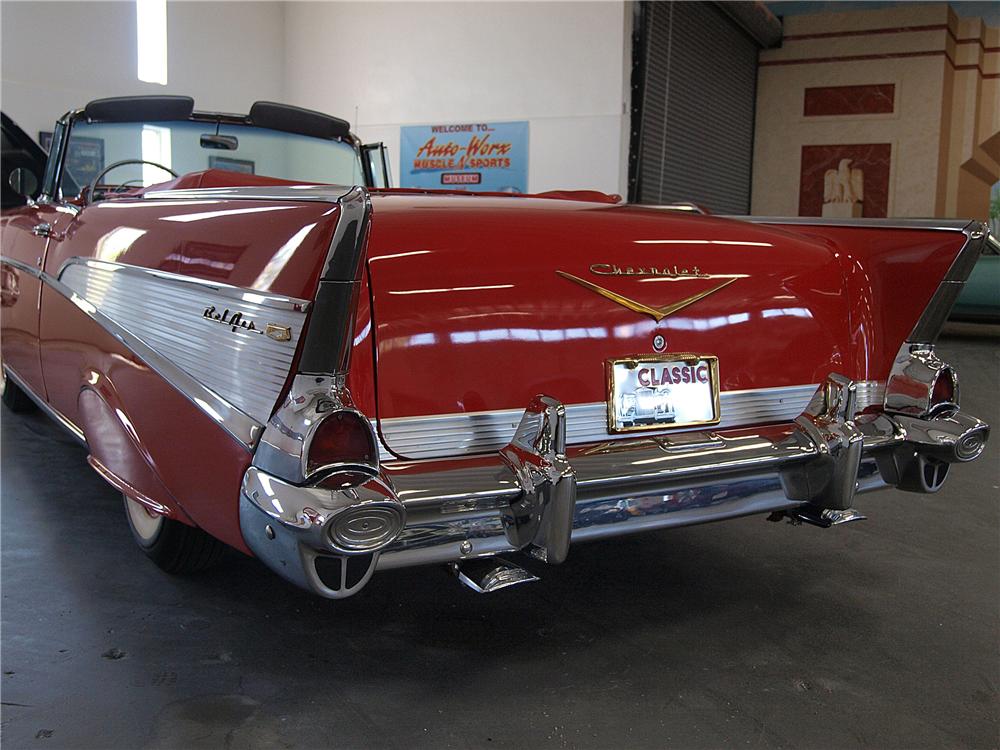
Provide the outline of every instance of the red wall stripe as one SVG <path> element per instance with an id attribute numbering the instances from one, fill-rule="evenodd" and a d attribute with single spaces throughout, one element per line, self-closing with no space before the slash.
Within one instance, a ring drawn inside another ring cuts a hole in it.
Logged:
<path id="1" fill-rule="evenodd" d="M 803 109 L 803 115 L 807 117 L 870 114 L 886 114 L 894 112 L 894 103 L 895 85 L 891 83 L 879 84 L 820 87 L 810 87 L 805 89 Z"/>
<path id="2" fill-rule="evenodd" d="M 825 32 L 806 34 L 785 35 L 782 41 L 792 41 L 816 39 L 861 36 L 885 34 L 890 34 L 945 30 L 956 44 L 978 43 L 985 52 L 995 52 L 1000 51 L 1000 47 L 987 47 L 980 37 L 958 38 L 950 26 L 946 24 L 896 27 L 843 31 Z"/>
<path id="3" fill-rule="evenodd" d="M 1000 78 L 1000 73 L 985 73 L 978 64 L 969 64 L 957 65 L 945 50 L 931 50 L 929 51 L 922 51 L 843 56 L 792 59 L 786 60 L 761 60 L 758 66 L 792 65 L 858 61 L 923 57 L 944 56 L 955 70 L 969 70 L 976 69 L 984 79 L 991 79 Z"/>

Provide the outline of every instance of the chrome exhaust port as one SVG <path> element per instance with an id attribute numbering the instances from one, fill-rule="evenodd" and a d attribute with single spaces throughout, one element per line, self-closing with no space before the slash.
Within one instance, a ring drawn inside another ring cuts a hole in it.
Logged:
<path id="1" fill-rule="evenodd" d="M 867 520 L 866 516 L 853 508 L 839 509 L 822 508 L 808 504 L 794 509 L 774 512 L 767 517 L 767 521 L 778 522 L 786 518 L 792 525 L 799 525 L 805 523 L 822 528 L 826 528 L 852 522 Z"/>
<path id="2" fill-rule="evenodd" d="M 467 560 L 449 564 L 449 568 L 462 584 L 478 593 L 490 593 L 521 584 L 540 580 L 536 575 L 505 559 L 497 557 L 484 558 Z"/>

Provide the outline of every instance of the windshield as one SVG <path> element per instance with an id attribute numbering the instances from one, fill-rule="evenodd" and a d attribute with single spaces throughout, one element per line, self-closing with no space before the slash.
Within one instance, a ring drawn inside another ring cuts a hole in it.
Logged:
<path id="1" fill-rule="evenodd" d="M 161 165 L 180 175 L 210 169 L 247 173 L 301 182 L 350 185 L 365 184 L 359 155 L 351 144 L 249 126 L 224 124 L 217 127 L 215 122 L 168 121 L 163 122 L 95 123 L 77 122 L 72 127 L 61 185 L 64 198 L 74 198 L 106 167 L 123 160 L 141 160 Z M 101 181 L 103 185 L 147 186 L 173 179 L 171 173 L 150 164 L 132 164 L 114 168 Z"/>

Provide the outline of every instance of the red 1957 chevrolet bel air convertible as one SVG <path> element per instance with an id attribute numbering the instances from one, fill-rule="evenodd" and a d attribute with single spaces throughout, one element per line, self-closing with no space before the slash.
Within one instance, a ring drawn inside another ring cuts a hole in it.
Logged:
<path id="1" fill-rule="evenodd" d="M 856 519 L 855 494 L 889 486 L 920 493 L 939 490 L 951 466 L 980 456 L 990 428 L 960 409 L 957 373 L 934 354 L 934 339 L 989 235 L 978 222 L 731 218 L 707 216 L 688 206 L 642 207 L 591 191 L 512 196 L 387 189 L 383 150 L 361 145 L 342 119 L 261 101 L 245 116 L 195 111 L 186 96 L 96 100 L 58 121 L 46 165 L 33 186 L 32 148 L 4 127 L 10 187 L 26 199 L 2 218 L 3 402 L 17 412 L 34 402 L 87 445 L 90 465 L 122 494 L 134 537 L 155 562 L 172 572 L 196 571 L 213 561 L 226 544 L 254 555 L 281 576 L 324 597 L 343 598 L 361 590 L 377 569 L 445 562 L 471 587 L 489 591 L 533 577 L 505 552 L 561 564 L 575 542 L 759 513 L 826 527 Z"/>

